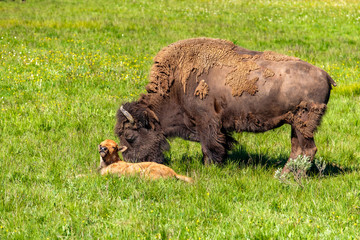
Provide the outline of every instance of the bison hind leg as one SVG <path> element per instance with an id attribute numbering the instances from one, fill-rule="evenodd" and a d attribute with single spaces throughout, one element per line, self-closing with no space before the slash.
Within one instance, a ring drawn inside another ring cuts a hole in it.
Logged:
<path id="1" fill-rule="evenodd" d="M 295 159 L 300 155 L 309 157 L 312 162 L 317 151 L 317 148 L 314 139 L 314 134 L 318 126 L 320 125 L 321 119 L 324 114 L 326 110 L 326 104 L 321 103 L 321 104 L 301 102 L 294 113 L 288 113 L 291 117 L 289 118 L 291 126 L 291 151 L 289 159 Z M 282 172 L 288 172 L 286 164 Z"/>
<path id="2" fill-rule="evenodd" d="M 301 102 L 297 107 L 295 113 L 290 113 L 291 117 L 291 119 L 290 124 L 297 130 L 306 138 L 312 138 L 318 126 L 320 125 L 322 117 L 325 113 L 326 109 L 326 104 L 322 103 L 311 103 Z"/>
<path id="3" fill-rule="evenodd" d="M 309 138 L 306 138 L 303 134 L 293 127 L 292 126 L 291 135 L 291 150 L 290 157 L 291 159 L 295 159 L 300 155 L 304 155 L 308 156 L 312 161 L 317 151 L 317 148 L 313 137 Z"/>
<path id="4" fill-rule="evenodd" d="M 290 156 L 287 162 L 282 171 L 282 173 L 286 173 L 289 172 L 289 168 L 288 170 L 287 165 L 293 158 L 293 160 L 300 156 L 306 156 L 310 158 L 310 161 L 313 161 L 315 155 L 317 151 L 317 148 L 313 137 L 309 138 L 304 137 L 304 135 L 292 126 L 291 135 L 291 151 Z"/>

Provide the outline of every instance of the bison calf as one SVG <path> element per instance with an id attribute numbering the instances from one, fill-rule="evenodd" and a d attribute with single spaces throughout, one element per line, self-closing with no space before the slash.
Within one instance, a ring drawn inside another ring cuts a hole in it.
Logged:
<path id="1" fill-rule="evenodd" d="M 192 178 L 184 176 L 178 174 L 172 169 L 164 165 L 152 162 L 130 163 L 122 161 L 118 155 L 118 151 L 124 152 L 128 147 L 119 147 L 115 141 L 107 139 L 101 143 L 98 147 L 99 152 L 100 156 L 100 171 L 102 175 L 108 174 L 129 175 L 138 175 L 142 177 L 154 180 L 154 179 L 165 178 L 175 178 L 189 183 L 193 182 Z"/>

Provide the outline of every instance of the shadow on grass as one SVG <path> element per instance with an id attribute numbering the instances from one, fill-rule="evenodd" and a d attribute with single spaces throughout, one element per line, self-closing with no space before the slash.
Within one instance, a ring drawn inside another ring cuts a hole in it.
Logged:
<path id="1" fill-rule="evenodd" d="M 269 156 L 265 154 L 254 154 L 247 152 L 245 148 L 241 147 L 235 147 L 234 149 L 229 152 L 228 157 L 225 162 L 225 164 L 232 163 L 237 163 L 240 167 L 245 165 L 246 166 L 259 166 L 259 165 L 266 169 L 268 168 L 281 167 L 285 166 L 286 163 L 288 159 L 288 156 L 284 154 L 281 154 L 278 158 L 274 158 Z"/>
<path id="2" fill-rule="evenodd" d="M 226 159 L 225 164 L 232 163 L 238 163 L 239 167 L 248 166 L 260 166 L 266 169 L 271 168 L 283 168 L 288 160 L 289 155 L 281 154 L 276 158 L 270 157 L 265 154 L 252 154 L 247 152 L 245 148 L 241 147 L 233 150 L 229 152 L 228 158 Z M 325 168 L 322 173 L 322 175 L 327 176 L 332 176 L 340 174 L 348 173 L 360 170 L 360 167 L 343 167 L 337 164 L 333 163 L 327 163 Z M 319 176 L 320 172 L 313 162 L 311 169 L 309 171 L 309 175 L 313 176 L 318 174 Z"/>
<path id="3" fill-rule="evenodd" d="M 354 171 L 359 171 L 360 169 L 359 167 L 344 167 L 334 163 L 327 163 L 322 175 L 327 176 L 332 176 L 341 174 L 350 173 Z M 319 169 L 316 167 L 314 163 L 313 163 L 309 171 L 309 174 L 310 176 L 315 175 L 319 175 L 320 173 Z"/>

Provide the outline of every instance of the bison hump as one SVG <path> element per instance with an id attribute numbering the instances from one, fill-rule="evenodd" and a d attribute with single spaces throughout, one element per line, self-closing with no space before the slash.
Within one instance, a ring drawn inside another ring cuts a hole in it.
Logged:
<path id="1" fill-rule="evenodd" d="M 249 78 L 250 72 L 261 68 L 256 62 L 261 59 L 269 61 L 296 61 L 296 58 L 268 51 L 263 53 L 261 52 L 250 51 L 239 47 L 227 40 L 207 38 L 195 38 L 176 42 L 164 48 L 155 56 L 153 65 L 150 74 L 150 82 L 147 87 L 147 92 L 154 92 L 163 95 L 167 95 L 175 80 L 180 82 L 184 92 L 187 90 L 187 82 L 189 81 L 191 73 L 196 73 L 196 82 L 199 82 L 198 78 L 203 74 L 207 74 L 211 68 L 215 66 L 219 67 L 226 66 L 234 69 L 228 73 L 225 80 L 225 84 L 231 87 L 233 96 L 240 96 L 245 92 L 254 95 L 257 91 L 257 87 L 256 83 L 259 78 Z M 266 72 L 267 77 L 272 73 Z M 199 94 L 200 98 L 206 97 L 205 96 Z"/>

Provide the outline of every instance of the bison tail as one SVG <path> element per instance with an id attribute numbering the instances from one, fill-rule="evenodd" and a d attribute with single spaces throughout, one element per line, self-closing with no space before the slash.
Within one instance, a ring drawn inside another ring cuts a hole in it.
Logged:
<path id="1" fill-rule="evenodd" d="M 335 88 L 337 86 L 336 82 L 330 77 L 331 76 L 327 74 L 327 79 L 330 85 L 334 86 Z"/>
<path id="2" fill-rule="evenodd" d="M 175 177 L 176 179 L 184 181 L 189 183 L 193 183 L 195 181 L 191 178 L 186 176 L 176 174 Z"/>

